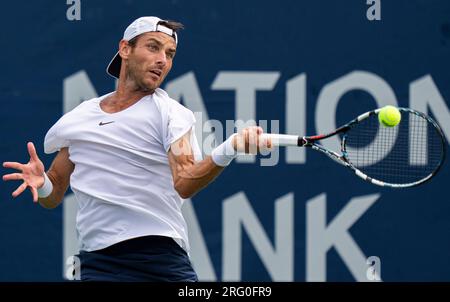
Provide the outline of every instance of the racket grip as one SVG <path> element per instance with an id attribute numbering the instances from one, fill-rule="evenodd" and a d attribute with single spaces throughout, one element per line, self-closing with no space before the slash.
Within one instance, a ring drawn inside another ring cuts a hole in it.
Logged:
<path id="1" fill-rule="evenodd" d="M 272 146 L 298 146 L 299 136 L 294 135 L 278 134 L 265 133 L 261 134 L 260 139 L 266 139 L 270 138 L 272 141 Z"/>

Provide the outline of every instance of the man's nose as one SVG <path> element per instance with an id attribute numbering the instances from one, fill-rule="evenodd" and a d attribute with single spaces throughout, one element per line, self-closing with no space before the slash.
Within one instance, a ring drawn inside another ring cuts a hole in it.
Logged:
<path id="1" fill-rule="evenodd" d="M 157 62 L 156 62 L 158 65 L 165 66 L 167 62 L 167 57 L 165 52 L 163 51 L 159 52 L 158 51 L 157 58 Z"/>

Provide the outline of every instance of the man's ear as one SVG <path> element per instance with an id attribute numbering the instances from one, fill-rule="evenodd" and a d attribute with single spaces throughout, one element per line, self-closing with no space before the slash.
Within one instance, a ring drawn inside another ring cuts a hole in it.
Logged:
<path id="1" fill-rule="evenodd" d="M 131 51 L 131 47 L 126 40 L 121 40 L 119 43 L 119 53 L 122 59 L 128 59 L 128 57 Z"/>

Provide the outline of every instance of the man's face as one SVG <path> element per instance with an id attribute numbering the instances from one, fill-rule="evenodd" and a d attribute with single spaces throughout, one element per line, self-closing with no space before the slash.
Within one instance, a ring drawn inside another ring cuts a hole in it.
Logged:
<path id="1" fill-rule="evenodd" d="M 140 89 L 147 90 L 153 90 L 159 87 L 171 69 L 176 51 L 176 44 L 174 38 L 162 32 L 149 32 L 141 35 L 138 39 L 136 44 L 131 50 L 126 60 L 127 64 L 127 76 L 135 82 Z"/>

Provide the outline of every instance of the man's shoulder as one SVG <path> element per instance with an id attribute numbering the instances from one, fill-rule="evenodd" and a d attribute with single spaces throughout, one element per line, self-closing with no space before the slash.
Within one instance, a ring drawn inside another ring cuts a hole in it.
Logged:
<path id="1" fill-rule="evenodd" d="M 162 99 L 162 103 L 163 105 L 168 107 L 171 112 L 173 110 L 193 114 L 193 112 L 182 104 L 176 100 L 170 97 L 167 92 L 160 88 L 157 88 L 155 92 L 158 97 Z"/>

